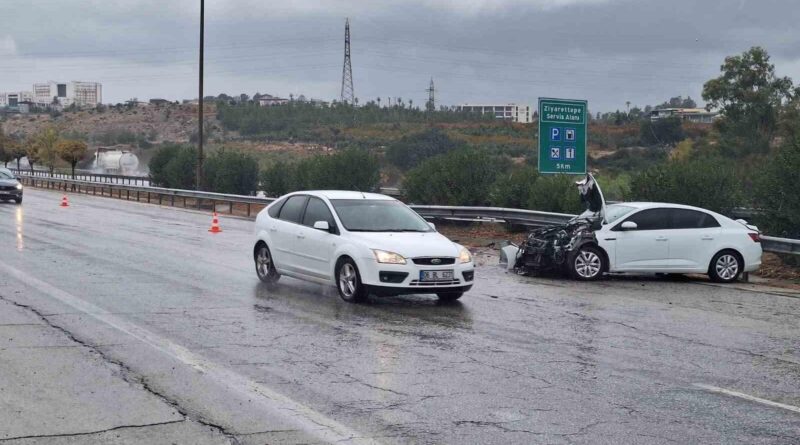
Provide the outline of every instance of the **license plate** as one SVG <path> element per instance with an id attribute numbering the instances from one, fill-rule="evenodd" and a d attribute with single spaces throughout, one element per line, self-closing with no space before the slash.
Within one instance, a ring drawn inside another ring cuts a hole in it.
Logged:
<path id="1" fill-rule="evenodd" d="M 454 276 L 454 270 L 435 270 L 431 271 L 420 271 L 420 281 L 426 282 L 437 281 L 452 281 Z"/>

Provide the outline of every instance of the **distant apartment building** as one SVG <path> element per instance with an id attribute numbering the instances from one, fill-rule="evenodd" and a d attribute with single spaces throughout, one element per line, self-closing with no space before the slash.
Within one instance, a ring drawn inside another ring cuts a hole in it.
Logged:
<path id="1" fill-rule="evenodd" d="M 530 106 L 511 104 L 498 105 L 478 104 L 463 104 L 455 107 L 455 110 L 461 112 L 474 112 L 492 115 L 497 119 L 509 120 L 520 123 L 531 123 L 533 119 Z"/>
<path id="2" fill-rule="evenodd" d="M 61 83 L 51 81 L 47 82 L 33 84 L 33 101 L 41 106 L 58 105 L 65 107 L 73 105 L 80 107 L 93 107 L 102 103 L 102 84 L 95 82 L 73 81 L 66 83 Z"/>
<path id="3" fill-rule="evenodd" d="M 261 94 L 263 95 L 258 95 L 253 99 L 258 105 L 263 106 L 272 106 L 288 104 L 289 103 L 289 99 L 282 98 L 274 96 L 267 94 Z"/>
<path id="4" fill-rule="evenodd" d="M 25 102 L 25 103 L 33 101 L 33 96 L 32 92 L 26 91 L 20 91 L 18 92 L 6 92 L 0 93 L 0 107 L 9 107 L 16 108 L 21 103 Z"/>
<path id="5" fill-rule="evenodd" d="M 709 124 L 713 122 L 718 117 L 719 113 L 708 111 L 703 108 L 663 108 L 650 111 L 650 117 L 651 121 L 655 121 L 661 119 L 669 117 L 678 117 L 685 121 L 696 123 Z"/>

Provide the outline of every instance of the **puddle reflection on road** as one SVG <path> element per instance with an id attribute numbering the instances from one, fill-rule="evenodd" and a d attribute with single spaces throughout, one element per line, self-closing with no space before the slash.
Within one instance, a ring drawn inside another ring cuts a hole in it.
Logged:
<path id="1" fill-rule="evenodd" d="M 16 234 L 16 250 L 20 251 L 24 250 L 23 223 L 24 223 L 24 210 L 22 206 L 18 206 L 15 212 Z"/>
<path id="2" fill-rule="evenodd" d="M 306 312 L 349 323 L 366 324 L 376 323 L 398 325 L 416 324 L 423 325 L 435 325 L 448 328 L 469 329 L 472 325 L 471 313 L 466 304 L 461 301 L 442 303 L 433 295 L 407 295 L 388 297 L 379 297 L 371 296 L 367 302 L 359 304 L 353 304 L 342 301 L 333 287 L 302 282 L 297 280 L 283 278 L 276 286 L 269 286 L 259 283 L 254 287 L 254 295 L 259 305 L 258 312 L 268 312 L 277 307 L 284 306 L 294 310 L 302 310 Z M 468 302 L 471 293 L 467 292 L 462 298 Z"/>

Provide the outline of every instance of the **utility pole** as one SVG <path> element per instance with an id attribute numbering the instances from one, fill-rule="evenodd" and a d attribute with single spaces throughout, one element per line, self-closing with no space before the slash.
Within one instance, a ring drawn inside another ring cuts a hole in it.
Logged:
<path id="1" fill-rule="evenodd" d="M 200 0 L 200 32 L 199 55 L 199 96 L 198 107 L 199 114 L 198 123 L 198 133 L 199 137 L 198 142 L 197 164 L 196 175 L 196 189 L 200 190 L 202 186 L 204 154 L 203 151 L 204 127 L 204 118 L 203 114 L 204 110 L 203 89 L 204 71 L 204 0 Z"/>
<path id="2" fill-rule="evenodd" d="M 435 90 L 433 78 L 431 78 L 430 85 L 428 89 L 426 90 L 429 94 L 429 96 L 428 101 L 426 105 L 426 109 L 429 111 L 435 111 Z"/>
<path id="3" fill-rule="evenodd" d="M 341 91 L 341 101 L 344 103 L 354 104 L 354 92 L 351 61 L 350 38 L 350 33 L 349 18 L 346 19 L 345 34 L 344 63 L 343 68 Z"/>

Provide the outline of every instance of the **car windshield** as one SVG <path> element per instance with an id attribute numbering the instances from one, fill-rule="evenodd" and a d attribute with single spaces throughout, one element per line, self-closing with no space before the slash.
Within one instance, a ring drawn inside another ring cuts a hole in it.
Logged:
<path id="1" fill-rule="evenodd" d="M 336 199 L 331 202 L 343 225 L 348 231 L 375 232 L 431 232 L 431 228 L 423 218 L 403 204 L 394 200 L 344 199 Z"/>
<path id="2" fill-rule="evenodd" d="M 617 204 L 606 206 L 605 217 L 606 223 L 609 224 L 613 223 L 619 219 L 635 209 L 634 207 Z"/>
<path id="3" fill-rule="evenodd" d="M 13 179 L 15 178 L 13 174 L 8 170 L 2 169 L 0 169 L 0 179 Z"/>

